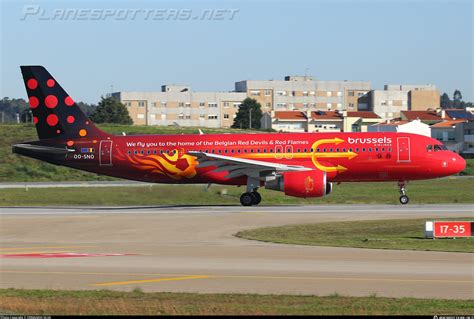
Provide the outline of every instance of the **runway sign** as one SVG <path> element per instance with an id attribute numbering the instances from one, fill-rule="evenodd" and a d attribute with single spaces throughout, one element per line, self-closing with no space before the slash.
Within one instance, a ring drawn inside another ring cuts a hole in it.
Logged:
<path id="1" fill-rule="evenodd" d="M 446 238 L 469 237 L 474 237 L 474 222 L 468 221 L 426 221 L 425 224 L 425 237 L 430 238 Z"/>

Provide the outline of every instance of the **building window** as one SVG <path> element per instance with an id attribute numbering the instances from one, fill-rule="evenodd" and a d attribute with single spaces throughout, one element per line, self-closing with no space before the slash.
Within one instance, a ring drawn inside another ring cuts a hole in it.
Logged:
<path id="1" fill-rule="evenodd" d="M 308 108 L 308 103 L 303 103 L 303 106 L 305 109 Z"/>
<path id="2" fill-rule="evenodd" d="M 186 115 L 185 119 L 186 118 L 187 119 L 191 119 L 191 115 Z"/>
<path id="3" fill-rule="evenodd" d="M 224 102 L 223 105 L 225 107 L 229 107 L 229 102 Z"/>
<path id="4" fill-rule="evenodd" d="M 271 107 L 271 103 L 267 102 L 266 105 L 267 108 L 270 108 Z"/>
<path id="5" fill-rule="evenodd" d="M 184 114 L 179 114 L 178 118 L 180 119 L 184 119 Z"/>
<path id="6" fill-rule="evenodd" d="M 209 108 L 216 107 L 217 109 L 217 103 L 213 102 L 209 102 L 208 105 Z"/>
<path id="7" fill-rule="evenodd" d="M 179 104 L 179 107 L 184 107 L 184 102 L 179 102 L 178 106 Z"/>
<path id="8" fill-rule="evenodd" d="M 308 96 L 308 92 L 307 91 L 303 91 L 303 96 Z"/>
<path id="9" fill-rule="evenodd" d="M 286 96 L 286 91 L 276 91 L 276 95 L 279 96 Z"/>
<path id="10" fill-rule="evenodd" d="M 327 91 L 327 97 L 332 97 L 332 92 L 331 91 Z"/>
<path id="11" fill-rule="evenodd" d="M 161 106 L 164 107 L 168 106 L 167 105 L 167 103 L 165 102 L 161 102 Z"/>
<path id="12" fill-rule="evenodd" d="M 277 103 L 276 107 L 277 105 L 277 108 L 286 108 L 286 103 Z"/>
<path id="13" fill-rule="evenodd" d="M 338 97 L 342 97 L 342 91 L 337 91 L 337 95 Z"/>
<path id="14" fill-rule="evenodd" d="M 224 119 L 229 119 L 229 114 L 224 114 Z"/>
<path id="15" fill-rule="evenodd" d="M 199 117 L 201 119 L 205 119 L 206 115 L 204 114 L 200 114 Z"/>
<path id="16" fill-rule="evenodd" d="M 138 119 L 144 119 L 145 117 L 146 116 L 142 113 L 138 113 L 137 116 Z"/>
<path id="17" fill-rule="evenodd" d="M 364 95 L 366 93 L 364 92 L 358 92 L 358 97 L 360 97 Z"/>
<path id="18" fill-rule="evenodd" d="M 188 108 L 192 107 L 191 106 L 191 103 L 188 102 L 184 105 Z"/>
<path id="19" fill-rule="evenodd" d="M 210 120 L 212 119 L 216 119 L 219 117 L 217 115 L 213 114 L 209 114 L 208 116 L 208 120 L 209 118 Z"/>
<path id="20" fill-rule="evenodd" d="M 153 107 L 157 107 L 157 102 L 153 102 L 152 105 Z"/>
<path id="21" fill-rule="evenodd" d="M 205 102 L 200 102 L 199 105 L 201 107 L 205 107 Z"/>
<path id="22" fill-rule="evenodd" d="M 138 103 L 139 107 L 144 107 L 145 106 L 145 102 L 143 101 L 139 101 Z"/>
<path id="23" fill-rule="evenodd" d="M 315 95 L 315 91 L 310 91 L 310 95 L 313 96 Z"/>
<path id="24" fill-rule="evenodd" d="M 382 100 L 381 103 L 382 106 L 386 106 L 387 104 L 388 103 L 384 100 Z"/>
<path id="25" fill-rule="evenodd" d="M 252 90 L 251 92 L 250 90 L 250 95 L 253 96 L 260 96 L 260 91 L 258 90 Z"/>
<path id="26" fill-rule="evenodd" d="M 233 107 L 236 108 L 240 107 L 241 103 L 239 102 L 237 103 L 233 103 Z"/>
<path id="27" fill-rule="evenodd" d="M 264 93 L 265 96 L 270 96 L 271 94 L 271 90 L 265 90 Z"/>
<path id="28" fill-rule="evenodd" d="M 349 108 L 354 108 L 354 103 L 349 103 Z"/>
<path id="29" fill-rule="evenodd" d="M 348 91 L 348 96 L 354 96 L 354 91 Z"/>

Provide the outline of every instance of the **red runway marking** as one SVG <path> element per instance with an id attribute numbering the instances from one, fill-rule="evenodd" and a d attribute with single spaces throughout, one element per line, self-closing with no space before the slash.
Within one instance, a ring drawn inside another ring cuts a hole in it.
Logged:
<path id="1" fill-rule="evenodd" d="M 32 253 L 30 254 L 27 253 L 23 254 L 0 254 L 0 258 L 62 258 L 85 257 L 95 257 L 116 256 L 124 256 L 136 255 L 138 254 L 133 254 L 111 253 Z"/>

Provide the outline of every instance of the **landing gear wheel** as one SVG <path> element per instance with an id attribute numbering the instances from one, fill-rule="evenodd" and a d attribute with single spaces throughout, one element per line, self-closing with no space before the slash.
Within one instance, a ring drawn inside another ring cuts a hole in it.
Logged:
<path id="1" fill-rule="evenodd" d="M 254 197 L 254 201 L 253 203 L 254 205 L 258 205 L 261 201 L 261 195 L 257 192 L 255 191 L 251 193 Z"/>
<path id="2" fill-rule="evenodd" d="M 405 205 L 406 204 L 409 202 L 409 197 L 407 195 L 403 195 L 401 196 L 400 196 L 399 200 L 401 204 Z"/>
<path id="3" fill-rule="evenodd" d="M 254 195 L 251 193 L 243 193 L 240 198 L 240 201 L 243 206 L 250 206 L 254 203 L 255 199 Z"/>

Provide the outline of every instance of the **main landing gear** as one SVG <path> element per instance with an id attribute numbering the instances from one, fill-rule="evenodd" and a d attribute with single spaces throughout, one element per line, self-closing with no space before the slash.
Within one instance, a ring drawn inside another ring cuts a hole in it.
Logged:
<path id="1" fill-rule="evenodd" d="M 260 181 L 258 178 L 254 178 L 249 176 L 247 180 L 247 192 L 242 194 L 240 198 L 240 201 L 243 206 L 247 206 L 258 205 L 261 201 L 261 195 L 257 192 L 258 188 L 260 185 Z"/>
<path id="2" fill-rule="evenodd" d="M 247 192 L 242 194 L 240 198 L 240 201 L 243 206 L 245 206 L 258 205 L 261 201 L 261 196 L 257 191 L 253 191 L 251 192 Z"/>
<path id="3" fill-rule="evenodd" d="M 399 182 L 400 193 L 401 195 L 399 199 L 400 203 L 403 205 L 408 204 L 409 200 L 409 198 L 406 194 L 406 188 L 407 182 Z"/>

